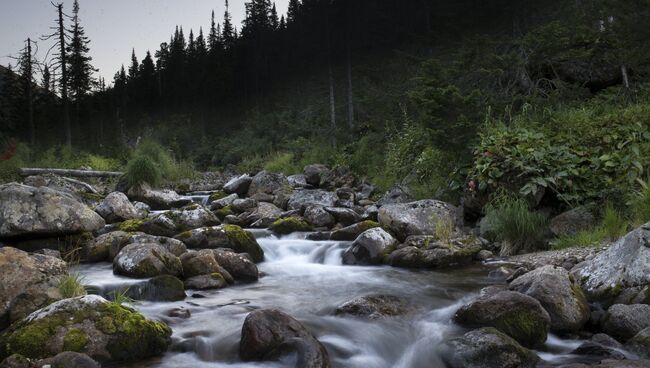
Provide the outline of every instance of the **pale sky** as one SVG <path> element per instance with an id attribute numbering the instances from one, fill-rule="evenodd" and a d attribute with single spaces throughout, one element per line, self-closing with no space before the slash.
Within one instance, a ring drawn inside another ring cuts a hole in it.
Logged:
<path id="1" fill-rule="evenodd" d="M 187 38 L 190 29 L 194 29 L 196 35 L 201 25 L 206 35 L 209 28 L 211 11 L 215 10 L 216 22 L 221 23 L 225 7 L 225 0 L 79 0 L 81 21 L 91 42 L 90 47 L 94 66 L 99 69 L 99 73 L 108 83 L 112 82 L 113 76 L 122 64 L 129 65 L 132 49 L 134 48 L 140 61 L 148 50 L 154 53 L 162 41 L 167 43 L 176 25 L 183 26 Z M 0 64 L 5 66 L 9 63 L 15 66 L 16 62 L 7 56 L 17 55 L 28 36 L 37 41 L 41 35 L 52 33 L 49 27 L 53 26 L 56 12 L 49 0 L 0 0 Z M 230 0 L 230 9 L 234 22 L 239 28 L 244 15 L 244 0 Z M 42 58 L 51 45 L 50 41 L 38 41 L 39 53 L 38 57 Z M 279 13 L 285 14 L 289 0 L 276 0 L 276 5 Z M 53 0 L 57 2 L 63 2 L 66 13 L 71 14 L 73 0 Z"/>

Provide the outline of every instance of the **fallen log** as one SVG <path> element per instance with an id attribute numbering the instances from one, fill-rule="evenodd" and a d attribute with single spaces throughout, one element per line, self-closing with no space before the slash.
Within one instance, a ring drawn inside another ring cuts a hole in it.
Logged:
<path id="1" fill-rule="evenodd" d="M 93 177 L 101 178 L 114 177 L 118 177 L 124 174 L 121 172 L 100 171 L 88 170 L 76 170 L 66 169 L 44 168 L 18 168 L 19 175 L 24 176 L 41 175 L 50 174 L 62 176 L 75 177 L 86 177 L 84 178 Z"/>

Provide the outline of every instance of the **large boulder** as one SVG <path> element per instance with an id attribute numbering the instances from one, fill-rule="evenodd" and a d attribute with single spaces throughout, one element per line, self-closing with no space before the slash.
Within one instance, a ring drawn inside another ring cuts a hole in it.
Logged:
<path id="1" fill-rule="evenodd" d="M 191 251 L 183 254 L 180 258 L 182 264 L 184 277 L 188 278 L 203 275 L 208 275 L 216 273 L 221 274 L 224 279 L 232 281 L 232 276 L 223 268 L 220 265 L 215 258 L 214 253 L 209 248 L 196 251 Z"/>
<path id="2" fill-rule="evenodd" d="M 254 176 L 248 190 L 248 196 L 251 197 L 257 194 L 269 194 L 274 195 L 283 192 L 290 191 L 291 187 L 287 179 L 284 175 L 272 173 L 265 171 L 261 171 Z"/>
<path id="3" fill-rule="evenodd" d="M 55 236 L 94 231 L 102 228 L 105 224 L 104 219 L 88 207 L 75 199 L 70 195 L 44 187 L 37 188 L 15 183 L 0 185 L 0 238 L 25 237 L 38 237 Z"/>
<path id="4" fill-rule="evenodd" d="M 278 310 L 257 310 L 250 313 L 246 318 L 243 325 L 239 353 L 241 358 L 245 361 L 259 361 L 278 360 L 284 356 L 293 353 L 297 354 L 296 368 L 330 368 L 329 356 L 326 349 L 302 324 L 290 316 Z"/>
<path id="5" fill-rule="evenodd" d="M 259 202 L 257 206 L 251 214 L 247 216 L 246 221 L 250 223 L 252 228 L 266 228 L 279 219 L 283 212 L 283 210 L 275 205 L 271 203 L 265 202 Z"/>
<path id="6" fill-rule="evenodd" d="M 31 314 L 23 320 L 13 325 L 0 335 L 0 359 L 13 354 L 19 354 L 32 359 L 45 358 L 66 351 L 83 353 L 101 362 L 112 362 L 135 361 L 162 354 L 170 344 L 171 329 L 163 323 L 149 320 L 134 310 L 108 301 L 97 295 L 89 295 L 81 297 L 61 300 Z"/>
<path id="7" fill-rule="evenodd" d="M 554 217 L 550 221 L 549 226 L 552 233 L 557 237 L 564 235 L 572 235 L 582 230 L 587 230 L 593 228 L 596 224 L 596 219 L 590 208 L 586 206 L 580 206 L 562 213 Z"/>
<path id="8" fill-rule="evenodd" d="M 115 274 L 136 278 L 145 278 L 163 275 L 181 276 L 183 273 L 182 265 L 180 259 L 159 244 L 153 243 L 136 243 L 128 245 L 122 249 L 113 261 L 113 269 Z"/>
<path id="9" fill-rule="evenodd" d="M 124 193 L 118 192 L 113 192 L 108 195 L 95 209 L 96 212 L 105 219 L 106 223 L 115 223 L 133 219 L 141 218 L 141 213 L 137 210 Z"/>
<path id="10" fill-rule="evenodd" d="M 308 206 L 304 212 L 304 216 L 305 220 L 311 224 L 316 227 L 320 227 L 331 228 L 335 223 L 335 218 L 327 211 L 323 207 L 317 206 Z"/>
<path id="11" fill-rule="evenodd" d="M 10 324 L 25 317 L 32 312 L 62 297 L 57 287 L 59 279 L 68 272 L 66 262 L 54 257 L 37 254 L 31 255 L 23 251 L 9 247 L 0 247 L 0 331 Z"/>
<path id="12" fill-rule="evenodd" d="M 127 193 L 127 196 L 133 201 L 137 201 L 145 203 L 150 206 L 152 210 L 168 210 L 174 208 L 179 208 L 187 205 L 192 202 L 191 198 L 182 196 L 171 190 L 154 190 L 147 184 L 140 184 L 130 188 Z"/>
<path id="13" fill-rule="evenodd" d="M 362 216 L 350 208 L 338 207 L 326 207 L 325 210 L 331 214 L 335 218 L 336 222 L 345 225 L 343 226 L 348 226 L 359 222 L 362 220 Z"/>
<path id="14" fill-rule="evenodd" d="M 335 315 L 350 315 L 363 317 L 371 319 L 381 319 L 391 317 L 400 316 L 406 314 L 411 310 L 408 304 L 401 298 L 390 295 L 368 295 L 351 300 L 338 306 L 335 311 Z"/>
<path id="15" fill-rule="evenodd" d="M 327 166 L 320 164 L 313 164 L 305 166 L 303 170 L 306 183 L 315 187 L 320 186 L 322 178 L 329 172 L 329 168 Z"/>
<path id="16" fill-rule="evenodd" d="M 135 243 L 156 243 L 163 247 L 176 256 L 179 256 L 187 251 L 185 244 L 178 240 L 171 238 L 151 235 L 139 232 L 135 232 L 114 231 L 99 236 L 87 242 L 82 246 L 81 253 L 81 260 L 85 262 L 95 262 L 112 261 L 115 257 L 125 246 Z"/>
<path id="17" fill-rule="evenodd" d="M 453 320 L 460 325 L 473 328 L 480 327 L 493 327 L 513 338 L 521 344 L 527 347 L 535 347 L 545 343 L 550 326 L 550 317 L 538 301 L 531 297 L 517 292 L 487 289 L 483 291 L 482 295 L 470 303 L 462 307 L 455 313 Z"/>
<path id="18" fill-rule="evenodd" d="M 126 291 L 126 295 L 130 298 L 140 301 L 179 301 L 185 299 L 186 295 L 184 289 L 184 285 L 182 281 L 176 277 L 169 275 L 161 275 L 151 278 L 145 282 L 131 285 Z"/>
<path id="19" fill-rule="evenodd" d="M 481 242 L 476 238 L 470 237 L 455 239 L 448 241 L 439 241 L 433 236 L 409 236 L 402 245 L 388 256 L 388 263 L 395 267 L 420 268 L 443 268 L 452 267 L 469 264 L 476 258 L 481 249 Z"/>
<path id="20" fill-rule="evenodd" d="M 289 197 L 287 206 L 288 210 L 298 210 L 302 212 L 309 206 L 334 207 L 338 197 L 335 193 L 317 189 L 312 190 L 310 189 L 305 189 L 301 190 L 295 190 Z"/>
<path id="21" fill-rule="evenodd" d="M 414 198 L 407 188 L 400 186 L 393 186 L 382 196 L 377 203 L 379 207 L 394 204 L 399 204 L 411 202 Z"/>
<path id="22" fill-rule="evenodd" d="M 290 217 L 278 219 L 269 226 L 269 229 L 277 234 L 283 235 L 290 234 L 294 232 L 305 232 L 313 230 L 313 227 L 303 219 L 298 217 L 290 216 Z"/>
<path id="23" fill-rule="evenodd" d="M 379 223 L 367 220 L 333 231 L 330 237 L 331 240 L 342 241 L 352 241 L 356 239 L 360 234 L 370 229 L 380 227 Z"/>
<path id="24" fill-rule="evenodd" d="M 236 253 L 228 249 L 213 249 L 214 256 L 219 265 L 223 267 L 234 279 L 245 282 L 256 282 L 259 278 L 259 272 L 256 265 L 248 256 Z"/>
<path id="25" fill-rule="evenodd" d="M 523 347 L 513 339 L 494 328 L 487 327 L 471 331 L 459 338 L 451 340 L 446 344 L 449 351 L 447 359 L 451 368 L 535 368 L 540 358 L 535 353 Z"/>
<path id="26" fill-rule="evenodd" d="M 650 327 L 650 305 L 644 304 L 637 304 L 629 305 L 617 304 L 610 307 L 601 322 L 602 328 L 604 332 L 618 339 L 625 340 L 629 339 L 633 337 L 644 329 Z"/>
<path id="27" fill-rule="evenodd" d="M 172 237 L 182 232 L 197 228 L 213 226 L 220 224 L 219 219 L 211 212 L 199 205 L 194 204 L 179 210 L 173 210 L 162 213 L 155 217 L 148 220 L 139 226 L 138 230 L 148 234 L 161 236 Z"/>
<path id="28" fill-rule="evenodd" d="M 250 175 L 246 174 L 236 177 L 228 181 L 223 187 L 223 191 L 228 194 L 236 194 L 241 196 L 245 195 L 248 191 L 253 179 Z"/>
<path id="29" fill-rule="evenodd" d="M 456 225 L 457 210 L 454 206 L 437 200 L 424 200 L 422 201 L 400 204 L 391 204 L 381 207 L 378 214 L 379 222 L 382 226 L 391 230 L 401 241 L 412 235 L 436 235 L 436 223 L 443 220 L 452 226 Z"/>
<path id="30" fill-rule="evenodd" d="M 311 185 L 307 183 L 306 176 L 303 174 L 295 174 L 297 175 L 292 175 L 287 177 L 287 179 L 290 185 L 294 188 L 305 188 L 310 186 Z"/>
<path id="31" fill-rule="evenodd" d="M 196 229 L 179 234 L 175 238 L 185 243 L 190 248 L 197 249 L 209 249 L 226 248 L 234 250 L 237 253 L 245 253 L 249 254 L 254 262 L 261 262 L 264 258 L 264 252 L 256 240 L 253 234 L 236 225 L 220 225 L 222 226 L 208 227 Z"/>
<path id="32" fill-rule="evenodd" d="M 378 264 L 382 263 L 385 254 L 397 244 L 397 240 L 387 232 L 381 228 L 372 228 L 362 233 L 343 254 L 343 263 L 351 265 L 374 264 Z"/>
<path id="33" fill-rule="evenodd" d="M 576 277 L 580 281 L 588 296 L 593 299 L 607 301 L 615 298 L 623 289 L 633 287 L 643 287 L 650 284 L 650 245 L 650 222 L 629 233 L 592 259 L 579 264 L 572 271 Z"/>
<path id="34" fill-rule="evenodd" d="M 538 300 L 544 309 L 548 312 L 551 319 L 551 330 L 555 332 L 579 332 L 589 319 L 590 313 L 589 306 L 583 292 L 579 286 L 564 268 L 549 265 L 534 270 L 519 277 L 510 284 L 510 289 L 530 296 Z"/>
<path id="35" fill-rule="evenodd" d="M 186 289 L 201 290 L 219 289 L 227 287 L 228 283 L 224 277 L 221 273 L 214 273 L 210 274 L 199 275 L 188 278 L 184 280 L 184 285 Z"/>

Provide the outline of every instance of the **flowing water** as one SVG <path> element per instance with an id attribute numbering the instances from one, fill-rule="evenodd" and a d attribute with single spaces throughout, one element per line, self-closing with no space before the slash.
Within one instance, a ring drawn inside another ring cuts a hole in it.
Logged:
<path id="1" fill-rule="evenodd" d="M 266 231 L 253 230 L 265 253 L 266 261 L 258 265 L 263 275 L 258 283 L 237 285 L 221 290 L 195 292 L 189 291 L 186 300 L 179 302 L 139 302 L 134 306 L 148 317 L 164 320 L 173 328 L 173 343 L 169 352 L 161 357 L 139 363 L 137 367 L 197 368 L 204 367 L 291 367 L 290 362 L 272 363 L 242 363 L 238 357 L 238 347 L 242 325 L 247 314 L 252 310 L 260 308 L 273 308 L 281 310 L 303 322 L 327 348 L 334 367 L 357 368 L 436 368 L 445 366 L 440 357 L 438 348 L 445 339 L 461 334 L 465 331 L 450 322 L 450 318 L 457 308 L 475 296 L 481 288 L 495 282 L 488 278 L 488 269 L 481 266 L 442 271 L 415 271 L 384 266 L 378 267 L 343 266 L 340 255 L 350 242 L 320 241 L 308 241 L 303 233 L 279 238 Z M 367 320 L 350 317 L 332 316 L 336 306 L 360 296 L 377 293 L 389 294 L 404 298 L 416 308 L 416 312 L 403 317 L 383 320 Z M 105 293 L 117 287 L 140 282 L 112 275 L 111 264 L 81 265 L 79 270 L 85 277 L 87 283 L 94 286 L 99 293 Z M 550 335 L 546 348 L 539 354 L 547 361 L 556 363 L 571 361 L 571 356 L 566 353 L 578 345 L 579 341 L 565 341 Z M 191 318 L 168 317 L 169 310 L 181 308 L 191 311 Z"/>

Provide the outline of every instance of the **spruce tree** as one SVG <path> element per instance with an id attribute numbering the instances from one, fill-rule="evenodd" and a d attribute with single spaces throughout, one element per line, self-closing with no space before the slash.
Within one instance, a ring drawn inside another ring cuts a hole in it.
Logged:
<path id="1" fill-rule="evenodd" d="M 232 24 L 232 19 L 229 10 L 229 4 L 228 0 L 224 3 L 226 4 L 226 9 L 224 15 L 223 25 L 221 34 L 222 36 L 224 47 L 227 49 L 232 47 L 236 38 L 236 31 Z"/>
<path id="2" fill-rule="evenodd" d="M 136 56 L 135 51 L 136 50 L 132 49 L 131 64 L 128 71 L 128 80 L 131 81 L 136 81 L 138 77 L 139 71 L 139 63 Z"/>
<path id="3" fill-rule="evenodd" d="M 210 30 L 208 36 L 207 45 L 209 49 L 210 53 L 213 53 L 221 48 L 220 43 L 220 39 L 221 35 L 217 28 L 215 21 L 215 14 L 213 9 L 211 16 L 211 23 Z"/>
<path id="4" fill-rule="evenodd" d="M 275 2 L 274 2 L 271 9 L 270 16 L 271 26 L 273 30 L 276 30 L 280 28 L 280 22 L 277 11 Z"/>
<path id="5" fill-rule="evenodd" d="M 69 42 L 67 46 L 69 74 L 69 83 L 71 96 L 78 105 L 79 100 L 90 91 L 93 83 L 92 73 L 96 71 L 91 64 L 92 59 L 89 55 L 89 46 L 90 40 L 85 35 L 84 28 L 80 25 L 79 12 L 79 5 L 78 0 L 75 0 L 73 4 L 72 28 L 69 32 Z"/>
<path id="6" fill-rule="evenodd" d="M 297 19 L 300 8 L 301 5 L 299 0 L 290 0 L 289 2 L 287 14 L 287 24 L 293 24 L 296 20 Z"/>

